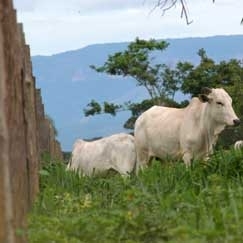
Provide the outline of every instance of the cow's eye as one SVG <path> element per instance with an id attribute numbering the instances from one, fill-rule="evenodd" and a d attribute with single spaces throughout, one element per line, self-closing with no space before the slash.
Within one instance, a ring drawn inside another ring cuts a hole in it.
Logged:
<path id="1" fill-rule="evenodd" d="M 219 102 L 216 102 L 218 105 L 223 106 L 225 105 L 223 103 L 218 101 Z"/>

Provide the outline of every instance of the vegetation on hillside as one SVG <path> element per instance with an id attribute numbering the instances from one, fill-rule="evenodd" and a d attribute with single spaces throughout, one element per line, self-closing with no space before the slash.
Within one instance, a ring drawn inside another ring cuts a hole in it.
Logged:
<path id="1" fill-rule="evenodd" d="M 110 174 L 106 176 L 86 177 L 80 177 L 74 173 L 65 171 L 65 166 L 61 163 L 46 164 L 40 172 L 40 194 L 29 216 L 29 227 L 28 234 L 30 243 L 82 243 L 102 242 L 107 243 L 173 242 L 202 243 L 215 242 L 225 243 L 242 242 L 243 227 L 243 155 L 241 151 L 218 151 L 206 164 L 198 161 L 194 163 L 191 169 L 186 169 L 183 163 L 177 162 L 168 162 L 162 163 L 154 160 L 152 166 L 142 172 L 137 176 L 133 175 L 129 178 L 124 179 L 118 174 Z"/>

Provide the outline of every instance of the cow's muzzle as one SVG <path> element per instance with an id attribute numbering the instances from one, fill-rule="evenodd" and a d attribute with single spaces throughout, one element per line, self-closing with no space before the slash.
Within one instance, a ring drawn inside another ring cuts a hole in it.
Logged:
<path id="1" fill-rule="evenodd" d="M 241 121 L 239 120 L 241 119 L 235 119 L 233 120 L 234 126 L 239 126 Z"/>

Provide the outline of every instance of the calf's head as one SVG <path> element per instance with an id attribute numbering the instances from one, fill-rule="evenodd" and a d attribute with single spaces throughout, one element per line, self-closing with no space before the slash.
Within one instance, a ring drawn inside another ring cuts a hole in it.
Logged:
<path id="1" fill-rule="evenodd" d="M 231 126 L 235 126 L 240 124 L 240 120 L 239 119 L 236 115 L 233 109 L 232 104 L 232 100 L 228 93 L 223 89 L 221 88 L 211 89 L 207 88 L 203 88 L 202 90 L 202 94 L 199 95 L 199 99 L 203 102 L 208 102 L 208 106 L 207 106 L 210 112 L 212 119 L 217 122 L 217 123 Z"/>

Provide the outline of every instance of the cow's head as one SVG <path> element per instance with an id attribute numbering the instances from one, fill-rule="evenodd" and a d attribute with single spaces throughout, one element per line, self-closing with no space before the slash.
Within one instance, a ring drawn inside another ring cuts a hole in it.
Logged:
<path id="1" fill-rule="evenodd" d="M 240 124 L 240 120 L 239 119 L 236 115 L 233 109 L 232 104 L 232 100 L 228 93 L 223 89 L 221 88 L 212 89 L 208 88 L 203 88 L 202 90 L 202 94 L 199 95 L 199 99 L 203 102 L 208 102 L 208 105 L 210 113 L 213 119 L 218 123 L 232 126 L 235 125 L 235 126 Z"/>

